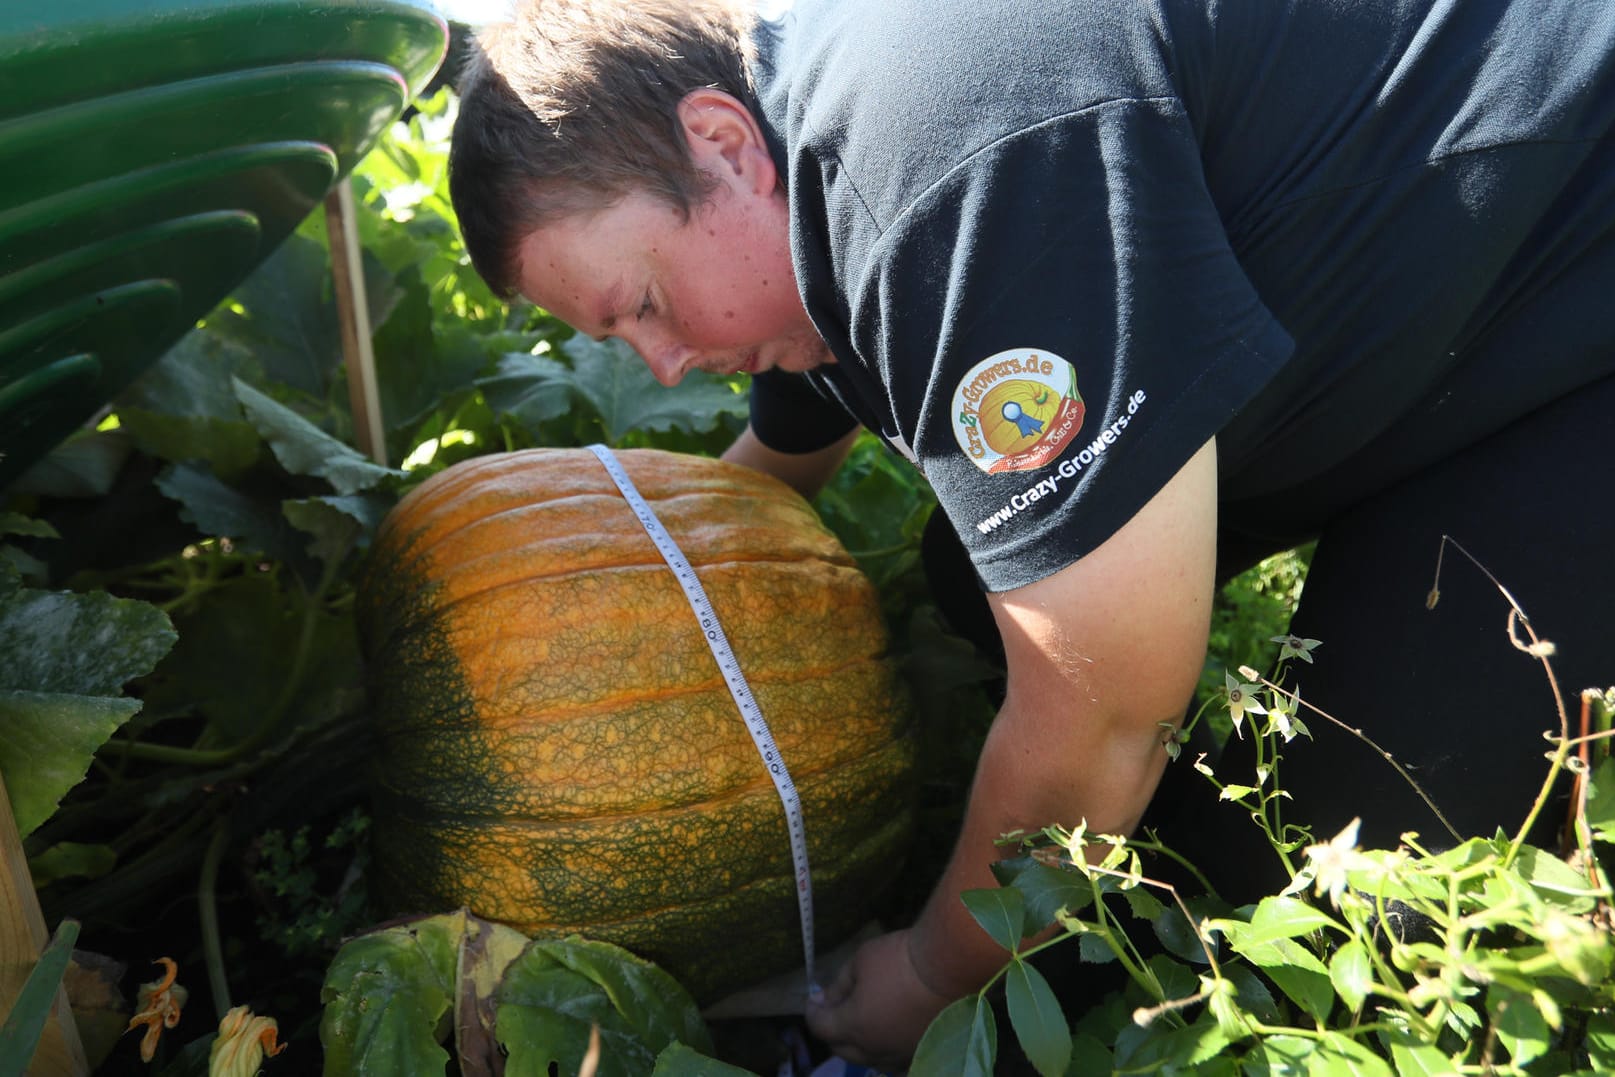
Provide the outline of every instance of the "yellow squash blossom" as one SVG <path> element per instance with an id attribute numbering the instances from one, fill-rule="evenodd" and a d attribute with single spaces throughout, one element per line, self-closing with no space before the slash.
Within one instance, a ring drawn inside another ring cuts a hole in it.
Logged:
<path id="1" fill-rule="evenodd" d="M 140 1046 L 142 1061 L 152 1062 L 162 1030 L 176 1026 L 188 996 L 186 989 L 176 983 L 177 964 L 167 957 L 160 957 L 153 963 L 165 966 L 165 975 L 158 980 L 140 986 L 137 994 L 138 1008 L 126 1031 L 145 1024 L 146 1030 Z"/>
<path id="2" fill-rule="evenodd" d="M 278 1027 L 276 1019 L 254 1015 L 248 1006 L 238 1006 L 231 1009 L 220 1022 L 218 1035 L 211 1048 L 209 1066 L 209 1077 L 255 1077 L 265 1056 L 275 1056 L 285 1049 L 286 1044 L 277 1044 Z"/>

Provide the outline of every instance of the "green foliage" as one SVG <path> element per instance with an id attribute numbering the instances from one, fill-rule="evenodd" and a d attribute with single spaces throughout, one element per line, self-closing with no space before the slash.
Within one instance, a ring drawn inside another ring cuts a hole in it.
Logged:
<path id="1" fill-rule="evenodd" d="M 368 922 L 367 893 L 364 874 L 370 858 L 366 839 L 370 818 L 357 807 L 340 820 L 317 845 L 311 838 L 311 826 L 301 827 L 289 837 L 281 829 L 270 829 L 259 837 L 252 880 L 263 896 L 264 912 L 258 917 L 259 936 L 288 955 L 328 957 L 339 939 L 358 933 Z"/>
<path id="2" fill-rule="evenodd" d="M 609 944 L 576 938 L 536 940 L 462 912 L 421 919 L 361 936 L 344 945 L 331 964 L 323 994 L 326 1009 L 321 1027 L 326 1073 L 443 1073 L 451 1058 L 444 1046 L 452 1030 L 454 1055 L 462 1072 L 504 1072 L 517 1075 L 581 1072 L 586 1055 L 594 1057 L 601 1077 L 657 1073 L 742 1073 L 711 1058 L 712 1042 L 692 999 L 677 982 L 655 966 Z"/>
<path id="3" fill-rule="evenodd" d="M 121 696 L 123 682 L 149 672 L 176 638 L 167 618 L 150 605 L 104 595 L 37 591 L 0 582 L 0 635 L 13 647 L 9 660 L 0 667 L 0 766 L 20 834 L 28 836 L 50 816 L 63 796 L 84 778 L 95 752 L 140 708 L 140 701 Z"/>
<path id="4" fill-rule="evenodd" d="M 1442 852 L 1429 851 L 1410 834 L 1396 851 L 1358 849 L 1355 823 L 1324 842 L 1281 818 L 1283 795 L 1271 776 L 1279 746 L 1307 735 L 1292 697 L 1270 681 L 1259 685 L 1226 678 L 1222 701 L 1231 723 L 1263 744 L 1254 778 L 1226 783 L 1198 762 L 1220 798 L 1241 802 L 1294 875 L 1286 891 L 1233 910 L 1212 897 L 1190 898 L 1145 874 L 1145 857 L 1167 852 L 1149 835 L 1133 839 L 1051 827 L 1037 835 L 1006 838 L 1015 855 L 994 869 L 1001 888 L 965 893 L 963 901 L 983 930 L 1010 954 L 1002 973 L 1006 1007 L 1020 1048 L 1041 1074 L 1108 1072 L 1273 1074 L 1602 1073 L 1615 1066 L 1610 1030 L 1615 1027 L 1615 894 L 1594 853 L 1596 844 L 1615 842 L 1615 765 L 1595 728 L 1588 736 L 1558 740 L 1541 800 L 1562 767 L 1586 774 L 1579 843 L 1569 861 L 1504 834 L 1472 838 Z M 985 1001 L 995 982 L 943 1012 L 930 1026 L 911 1074 L 991 1073 L 995 1033 Z M 1122 995 L 1071 1024 L 1027 958 L 1073 941 L 1082 960 L 1114 960 L 1128 975 Z M 1316 641 L 1280 636 L 1280 668 L 1292 658 L 1310 662 Z M 1150 930 L 1166 951 L 1148 955 L 1133 939 Z M 1588 769 L 1575 754 L 1590 745 L 1600 760 Z M 1016 948 L 1051 925 L 1055 935 L 1025 949 Z M 1611 698 L 1593 692 L 1589 708 Z"/>

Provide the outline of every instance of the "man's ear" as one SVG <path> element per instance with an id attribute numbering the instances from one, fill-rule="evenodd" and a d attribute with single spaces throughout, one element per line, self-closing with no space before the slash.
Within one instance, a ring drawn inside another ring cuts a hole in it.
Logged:
<path id="1" fill-rule="evenodd" d="M 714 88 L 699 88 L 688 93 L 678 104 L 677 113 L 692 159 L 696 166 L 716 176 L 726 177 L 759 194 L 771 194 L 776 187 L 777 171 L 760 126 L 748 108 L 732 95 Z"/>

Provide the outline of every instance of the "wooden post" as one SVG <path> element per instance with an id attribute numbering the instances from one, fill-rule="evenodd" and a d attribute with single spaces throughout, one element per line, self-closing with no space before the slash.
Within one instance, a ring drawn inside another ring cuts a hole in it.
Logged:
<path id="1" fill-rule="evenodd" d="M 0 883 L 0 1008 L 9 1013 L 49 938 L 4 782 L 0 779 Z M 86 1077 L 90 1070 L 71 1013 L 64 988 L 59 988 L 56 1000 L 28 1072 L 33 1077 Z"/>
<path id="2" fill-rule="evenodd" d="M 358 241 L 351 181 L 345 176 L 325 198 L 325 207 L 334 285 L 348 383 L 350 404 L 358 447 L 377 464 L 387 466 L 385 432 L 379 396 L 362 262 L 362 251 Z"/>

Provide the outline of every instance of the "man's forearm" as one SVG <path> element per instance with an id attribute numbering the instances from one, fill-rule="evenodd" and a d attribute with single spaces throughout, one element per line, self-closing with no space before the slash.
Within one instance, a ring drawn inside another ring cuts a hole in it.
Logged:
<path id="1" fill-rule="evenodd" d="M 1085 819 L 1093 832 L 1126 833 L 1137 825 L 1160 777 L 1165 755 L 1154 716 L 1117 716 L 1109 718 L 1065 712 L 1052 724 L 1047 716 L 1016 712 L 1012 699 L 1000 713 L 984 745 L 960 834 L 945 870 L 910 935 L 910 956 L 922 981 L 939 994 L 954 998 L 980 987 L 1009 957 L 973 919 L 959 897 L 964 890 L 997 886 L 990 865 L 1006 853 L 994 844 L 1000 836 L 1015 829 L 1034 831 L 1051 824 L 1073 826 Z"/>

